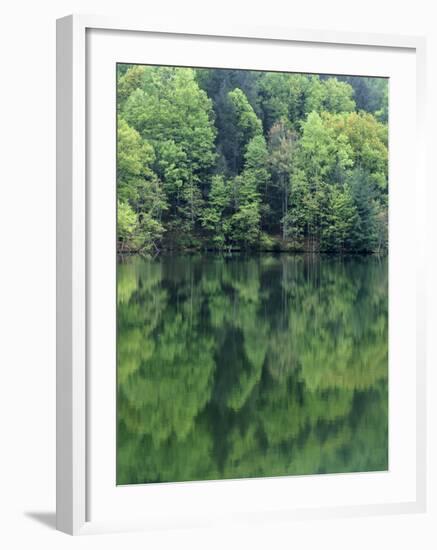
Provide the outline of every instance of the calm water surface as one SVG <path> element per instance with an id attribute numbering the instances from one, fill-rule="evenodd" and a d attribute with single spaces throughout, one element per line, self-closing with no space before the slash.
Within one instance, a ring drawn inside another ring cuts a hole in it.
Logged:
<path id="1" fill-rule="evenodd" d="M 388 349 L 388 317 L 387 260 L 372 257 L 352 258 L 283 255 L 239 256 L 200 256 L 180 255 L 146 259 L 139 257 L 126 257 L 118 263 L 118 389 L 117 484 L 123 484 L 342 472 L 386 470 L 388 466 Z"/>

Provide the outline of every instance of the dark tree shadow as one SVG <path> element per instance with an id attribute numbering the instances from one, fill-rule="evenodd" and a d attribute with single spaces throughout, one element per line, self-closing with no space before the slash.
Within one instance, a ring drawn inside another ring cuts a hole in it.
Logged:
<path id="1" fill-rule="evenodd" d="M 29 518 L 42 524 L 52 529 L 56 529 L 56 512 L 25 512 L 24 515 Z"/>

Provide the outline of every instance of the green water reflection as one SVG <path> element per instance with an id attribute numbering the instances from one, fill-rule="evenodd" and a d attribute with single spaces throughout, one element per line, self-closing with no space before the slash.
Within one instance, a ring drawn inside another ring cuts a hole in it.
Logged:
<path id="1" fill-rule="evenodd" d="M 387 260 L 375 258 L 341 258 L 310 256 L 266 255 L 254 257 L 233 256 L 227 257 L 182 255 L 146 259 L 139 257 L 124 258 L 118 265 L 118 387 L 117 484 L 362 471 L 387 470 L 388 461 Z"/>

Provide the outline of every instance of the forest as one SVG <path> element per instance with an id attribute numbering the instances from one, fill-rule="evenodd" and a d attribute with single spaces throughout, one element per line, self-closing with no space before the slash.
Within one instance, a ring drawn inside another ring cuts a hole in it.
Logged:
<path id="1" fill-rule="evenodd" d="M 388 80 L 380 78 L 300 74 L 223 69 L 201 69 L 117 64 L 117 248 L 119 253 L 139 252 L 154 255 L 163 251 L 256 251 L 321 252 L 345 254 L 385 254 L 388 244 Z"/>

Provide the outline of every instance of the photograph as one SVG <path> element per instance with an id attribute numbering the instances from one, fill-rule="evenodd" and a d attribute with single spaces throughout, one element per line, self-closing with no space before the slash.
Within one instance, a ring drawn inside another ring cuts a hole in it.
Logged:
<path id="1" fill-rule="evenodd" d="M 16 0 L 3 5 L 2 124 L 2 228 L 4 259 L 2 290 L 2 431 L 1 548 L 8 550 L 120 550 L 287 550 L 291 545 L 298 550 L 437 550 L 437 345 L 437 161 L 437 31 L 432 9 L 418 3 L 403 11 L 395 0 L 354 5 L 343 0 L 303 2 L 221 0 L 220 4 L 200 4 L 198 0 L 146 2 Z"/>
<path id="2" fill-rule="evenodd" d="M 389 467 L 388 428 L 388 132 L 389 79 L 380 77 L 260 71 L 241 69 L 116 64 L 117 231 L 117 346 L 116 481 L 118 485 L 387 471 Z"/>

